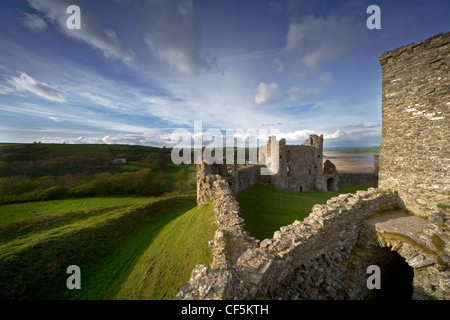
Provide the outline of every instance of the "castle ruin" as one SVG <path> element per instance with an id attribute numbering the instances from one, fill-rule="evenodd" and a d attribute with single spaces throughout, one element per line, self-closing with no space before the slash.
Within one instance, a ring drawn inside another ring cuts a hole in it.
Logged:
<path id="1" fill-rule="evenodd" d="M 281 139 L 278 143 L 275 137 L 271 137 L 267 145 L 259 148 L 259 158 L 261 163 L 265 164 L 271 169 L 277 163 L 278 170 L 276 174 L 270 176 L 270 183 L 287 190 L 295 192 L 301 192 L 314 190 L 333 191 L 337 191 L 338 175 L 335 167 L 329 160 L 324 172 L 323 155 L 323 136 L 311 135 L 302 145 L 286 145 L 285 139 Z M 275 156 L 271 154 L 272 144 L 277 144 L 278 152 Z M 278 159 L 273 158 L 278 155 Z"/>
<path id="2" fill-rule="evenodd" d="M 271 183 L 296 192 L 314 189 L 327 190 L 330 177 L 336 172 L 331 163 L 319 164 L 321 140 L 313 136 L 309 143 L 313 148 L 307 149 L 302 146 L 285 146 L 281 140 L 279 170 L 274 176 L 258 176 L 262 164 L 240 168 L 229 165 L 200 165 L 198 169 L 198 205 L 212 200 L 218 228 L 210 245 L 214 261 L 208 266 L 198 265 L 193 269 L 190 280 L 179 291 L 177 299 L 400 299 L 450 299 L 450 244 L 449 227 L 450 203 L 449 190 L 450 88 L 449 83 L 450 33 L 437 35 L 417 44 L 411 44 L 380 55 L 383 86 L 383 120 L 382 141 L 379 159 L 379 188 L 371 188 L 351 194 L 343 194 L 329 200 L 323 205 L 314 205 L 309 216 L 302 221 L 295 221 L 275 232 L 272 239 L 257 240 L 244 230 L 245 221 L 241 218 L 236 193 L 256 183 Z M 381 290 L 370 290 L 367 285 L 367 270 L 370 265 L 379 266 L 382 279 Z M 273 159 L 267 148 L 261 148 L 260 154 L 270 168 Z M 301 156 L 297 167 L 295 157 Z"/>
<path id="3" fill-rule="evenodd" d="M 213 183 L 220 176 L 226 180 L 235 195 L 244 190 L 259 183 L 264 184 L 272 184 L 284 189 L 295 192 L 305 192 L 313 190 L 331 191 L 335 193 L 338 189 L 337 185 L 339 178 L 336 168 L 332 162 L 328 160 L 323 164 L 323 136 L 311 135 L 302 145 L 286 145 L 285 139 L 277 141 L 275 136 L 269 137 L 268 144 L 259 148 L 258 156 L 260 164 L 242 166 L 236 165 L 236 153 L 233 163 L 214 164 L 207 164 L 203 162 L 197 166 L 197 202 L 200 207 L 213 198 Z M 268 175 L 261 174 L 261 168 L 268 168 L 272 174 Z"/>

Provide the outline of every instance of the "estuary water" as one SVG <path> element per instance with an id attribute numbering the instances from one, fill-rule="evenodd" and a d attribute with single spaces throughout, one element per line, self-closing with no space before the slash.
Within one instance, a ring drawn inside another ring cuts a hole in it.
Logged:
<path id="1" fill-rule="evenodd" d="M 374 154 L 363 154 L 347 153 L 328 151 L 324 151 L 324 161 L 329 160 L 334 163 L 339 173 L 353 173 L 360 172 L 369 173 L 373 172 L 374 166 Z"/>

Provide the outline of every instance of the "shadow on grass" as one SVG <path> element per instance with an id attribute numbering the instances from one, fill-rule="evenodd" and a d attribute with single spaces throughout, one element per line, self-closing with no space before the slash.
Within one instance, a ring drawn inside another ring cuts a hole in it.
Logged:
<path id="1" fill-rule="evenodd" d="M 117 274 L 133 261 L 143 249 L 135 249 L 134 254 L 129 252 L 118 260 L 111 263 L 109 268 L 105 262 L 112 258 L 117 250 L 122 250 L 126 253 L 127 244 L 141 231 L 162 217 L 160 226 L 182 214 L 184 209 L 195 205 L 195 196 L 180 196 L 158 201 L 151 204 L 133 208 L 125 212 L 116 219 L 108 219 L 93 227 L 84 227 L 77 229 L 75 225 L 73 230 L 59 236 L 45 239 L 16 253 L 0 260 L 0 299 L 103 299 L 103 297 L 89 292 L 104 292 L 108 286 L 100 282 L 96 283 L 95 278 L 106 282 L 113 278 L 111 273 Z M 67 275 L 66 270 L 69 265 L 77 265 L 81 268 L 82 290 L 78 292 L 68 290 L 66 286 Z M 172 210 L 175 212 L 165 217 L 163 216 Z M 155 232 L 161 228 L 156 226 Z M 101 270 L 106 267 L 106 271 Z"/>

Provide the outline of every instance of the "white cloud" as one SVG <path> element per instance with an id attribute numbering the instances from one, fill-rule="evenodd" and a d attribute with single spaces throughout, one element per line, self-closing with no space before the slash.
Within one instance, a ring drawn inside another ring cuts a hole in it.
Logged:
<path id="1" fill-rule="evenodd" d="M 346 126 L 346 127 L 355 128 L 370 128 L 381 127 L 381 124 L 376 122 L 354 122 L 356 123 L 351 123 Z"/>
<path id="2" fill-rule="evenodd" d="M 117 144 L 140 145 L 148 145 L 161 147 L 164 145 L 170 145 L 172 141 L 167 141 L 164 139 L 168 137 L 157 134 L 145 133 L 140 135 L 132 134 L 123 134 L 91 137 L 80 136 L 76 137 L 42 137 L 37 140 L 43 143 L 55 143 L 78 144 Z"/>
<path id="3" fill-rule="evenodd" d="M 3 94 L 4 95 L 13 93 L 15 90 L 13 88 L 2 86 L 0 86 L 0 94 Z"/>
<path id="4" fill-rule="evenodd" d="M 277 74 L 281 74 L 284 70 L 284 65 L 283 61 L 281 61 L 277 56 L 274 60 L 274 62 L 277 66 L 277 69 L 276 67 L 275 71 Z"/>
<path id="5" fill-rule="evenodd" d="M 99 105 L 109 108 L 115 108 L 115 106 L 113 102 L 109 99 L 96 95 L 92 94 L 88 92 L 82 92 L 78 94 L 85 98 L 86 98 Z"/>
<path id="6" fill-rule="evenodd" d="M 269 104 L 275 102 L 280 92 L 280 90 L 277 84 L 275 83 L 267 84 L 262 82 L 258 85 L 257 89 L 257 93 L 254 99 L 255 104 L 260 105 Z"/>
<path id="7" fill-rule="evenodd" d="M 299 88 L 295 87 L 292 87 L 290 91 L 291 95 L 290 97 L 290 101 L 296 103 L 301 103 L 314 100 L 318 98 L 322 95 L 322 90 L 319 88 L 309 89 L 303 90 Z"/>
<path id="8" fill-rule="evenodd" d="M 330 73 L 328 72 L 324 72 L 326 73 L 321 74 L 319 78 L 320 83 L 323 85 L 330 85 L 334 83 L 334 76 Z"/>
<path id="9" fill-rule="evenodd" d="M 40 12 L 49 21 L 55 24 L 62 33 L 69 37 L 83 41 L 93 47 L 102 51 L 106 57 L 113 59 L 121 59 L 124 63 L 129 63 L 135 59 L 135 55 L 133 51 L 123 45 L 113 30 L 101 30 L 94 19 L 86 8 L 82 7 L 81 10 L 82 25 L 80 30 L 69 30 L 66 25 L 67 17 L 66 8 L 74 3 L 70 0 L 42 0 L 36 1 L 28 0 L 29 5 Z"/>
<path id="10" fill-rule="evenodd" d="M 43 18 L 38 15 L 34 14 L 24 13 L 24 17 L 20 18 L 23 25 L 34 31 L 41 31 L 47 29 L 47 24 Z"/>
<path id="11" fill-rule="evenodd" d="M 146 37 L 145 41 L 156 58 L 168 64 L 172 67 L 185 74 L 194 75 L 199 73 L 201 69 L 210 68 L 215 65 L 215 59 L 206 57 L 206 55 L 200 53 L 200 40 L 196 18 L 194 5 L 192 0 L 180 0 L 178 1 L 153 1 L 149 10 L 149 20 L 151 27 L 149 32 Z"/>
<path id="12" fill-rule="evenodd" d="M 332 133 L 328 133 L 324 134 L 324 139 L 329 140 L 336 140 L 342 137 L 342 132 L 340 130 L 336 130 L 336 131 Z"/>
<path id="13" fill-rule="evenodd" d="M 302 130 L 298 130 L 290 132 L 276 134 L 276 136 L 278 140 L 282 138 L 286 139 L 287 142 L 297 142 L 302 141 L 308 138 L 309 136 L 310 135 L 315 133 L 311 130 L 304 129 Z"/>
<path id="14" fill-rule="evenodd" d="M 43 82 L 36 80 L 24 72 L 20 72 L 20 77 L 11 77 L 6 81 L 13 86 L 17 91 L 27 91 L 46 99 L 53 101 L 63 103 L 61 102 L 66 102 L 66 98 L 60 93 L 54 89 L 49 85 Z"/>
<path id="15" fill-rule="evenodd" d="M 55 122 L 60 122 L 60 119 L 57 117 L 52 116 L 50 117 L 49 118 L 49 119 Z"/>
<path id="16" fill-rule="evenodd" d="M 312 16 L 304 16 L 300 22 L 293 20 L 289 25 L 286 40 L 285 50 L 295 50 L 299 52 L 301 57 L 301 61 L 310 69 L 317 72 L 325 63 L 342 58 L 349 54 L 353 49 L 354 40 L 353 39 L 353 33 L 348 31 L 353 31 L 358 28 L 353 28 L 353 23 L 351 19 L 347 17 L 339 18 L 333 14 L 327 18 L 321 17 L 316 18 Z"/>

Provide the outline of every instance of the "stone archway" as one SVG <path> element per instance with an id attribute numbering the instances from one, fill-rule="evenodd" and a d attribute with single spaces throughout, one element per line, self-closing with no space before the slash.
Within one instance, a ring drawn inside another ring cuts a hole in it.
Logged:
<path id="1" fill-rule="evenodd" d="M 388 248 L 384 247 L 374 246 L 371 250 L 371 263 L 378 266 L 381 272 L 381 289 L 371 289 L 366 298 L 372 300 L 411 300 L 413 296 L 414 287 L 413 289 L 414 270 L 399 253 Z"/>
<path id="2" fill-rule="evenodd" d="M 336 179 L 332 178 L 328 178 L 330 179 L 327 179 L 327 191 L 330 192 L 336 192 L 338 190 L 337 185 Z"/>
<path id="3" fill-rule="evenodd" d="M 441 281 L 445 276 L 439 266 L 437 258 L 438 253 L 426 245 L 421 244 L 420 235 L 427 225 L 427 221 L 416 216 L 410 215 L 395 210 L 389 213 L 378 215 L 365 221 L 365 226 L 369 227 L 367 231 L 371 234 L 367 241 L 375 255 L 383 249 L 390 253 L 390 258 L 391 262 L 384 265 L 388 272 L 394 277 L 393 282 L 396 283 L 395 278 L 400 278 L 408 274 L 408 280 L 404 280 L 410 291 L 413 286 L 412 299 L 429 299 L 435 297 L 445 297 L 446 293 L 445 289 L 441 288 Z M 375 236 L 377 245 L 372 244 Z M 403 272 L 396 272 L 403 269 Z M 378 249 L 372 249 L 373 246 Z M 410 281 L 409 285 L 406 283 Z"/>

